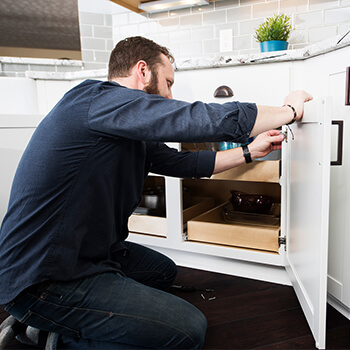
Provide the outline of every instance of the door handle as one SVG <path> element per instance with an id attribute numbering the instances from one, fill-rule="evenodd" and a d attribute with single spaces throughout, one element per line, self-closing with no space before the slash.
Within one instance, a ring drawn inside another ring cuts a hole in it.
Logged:
<path id="1" fill-rule="evenodd" d="M 331 166 L 341 166 L 342 164 L 343 146 L 343 120 L 333 120 L 332 123 L 332 125 L 337 125 L 338 127 L 338 134 L 337 153 L 337 160 L 335 161 L 331 161 Z"/>
<path id="2" fill-rule="evenodd" d="M 219 86 L 214 92 L 214 97 L 219 98 L 228 98 L 234 96 L 234 93 L 230 87 L 225 85 L 221 85 L 223 86 Z"/>
<path id="3" fill-rule="evenodd" d="M 346 81 L 345 98 L 345 105 L 350 106 L 350 67 L 347 67 L 346 70 Z"/>

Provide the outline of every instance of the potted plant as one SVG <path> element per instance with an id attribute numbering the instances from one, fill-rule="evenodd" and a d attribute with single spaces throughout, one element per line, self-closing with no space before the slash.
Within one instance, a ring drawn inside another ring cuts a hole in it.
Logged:
<path id="1" fill-rule="evenodd" d="M 260 44 L 261 52 L 271 51 L 286 50 L 288 47 L 288 40 L 291 33 L 293 29 L 290 23 L 290 17 L 284 14 L 276 15 L 266 18 L 264 22 L 255 30 L 255 38 Z"/>

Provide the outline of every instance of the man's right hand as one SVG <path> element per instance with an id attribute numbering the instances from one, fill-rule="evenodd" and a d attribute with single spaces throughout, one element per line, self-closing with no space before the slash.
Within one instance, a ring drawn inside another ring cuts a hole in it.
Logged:
<path id="1" fill-rule="evenodd" d="M 300 120 L 302 118 L 304 109 L 304 103 L 309 101 L 313 99 L 312 95 L 302 90 L 295 90 L 297 91 L 293 91 L 286 96 L 284 100 L 284 105 L 288 105 L 293 106 L 297 114 L 296 120 Z M 292 111 L 291 109 L 292 121 L 293 117 Z"/>

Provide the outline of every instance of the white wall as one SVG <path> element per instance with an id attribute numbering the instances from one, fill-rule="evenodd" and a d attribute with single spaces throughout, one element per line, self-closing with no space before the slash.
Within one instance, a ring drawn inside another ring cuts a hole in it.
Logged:
<path id="1" fill-rule="evenodd" d="M 198 8 L 186 9 L 156 14 L 137 14 L 120 6 L 109 0 L 78 0 L 82 55 L 83 67 L 53 67 L 46 66 L 46 71 L 68 71 L 84 69 L 89 70 L 94 69 L 107 68 L 110 52 L 118 41 L 129 36 L 142 35 L 170 48 L 175 58 L 204 57 L 214 58 L 223 54 L 220 50 L 220 31 L 227 29 L 232 29 L 232 51 L 223 53 L 227 55 L 244 54 L 259 52 L 259 47 L 254 38 L 254 31 L 265 18 L 276 13 L 286 13 L 292 17 L 292 24 L 295 28 L 290 41 L 290 48 L 295 49 L 324 40 L 330 37 L 343 35 L 350 30 L 350 0 L 217 0 L 209 5 Z M 0 64 L 0 75 L 15 76 L 24 76 L 26 70 L 45 70 L 44 66 L 37 67 L 26 64 Z"/>
<path id="2" fill-rule="evenodd" d="M 217 0 L 209 5 L 198 8 L 187 9 L 150 15 L 137 14 L 128 10 L 113 15 L 113 41 L 117 42 L 126 37 L 136 35 L 143 35 L 170 48 L 176 58 L 199 57 L 214 57 L 222 55 L 220 51 L 220 31 L 226 29 L 232 29 L 232 41 L 233 51 L 224 54 L 241 54 L 259 52 L 259 47 L 254 38 L 254 30 L 265 18 L 277 13 L 284 13 L 292 16 L 292 24 L 295 28 L 290 41 L 290 48 L 300 48 L 312 43 L 318 42 L 333 36 L 345 34 L 350 28 L 350 0 Z"/>

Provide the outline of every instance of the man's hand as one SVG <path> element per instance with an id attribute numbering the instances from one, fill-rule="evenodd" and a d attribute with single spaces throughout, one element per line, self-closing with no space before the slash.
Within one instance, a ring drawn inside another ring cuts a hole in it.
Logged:
<path id="1" fill-rule="evenodd" d="M 268 130 L 275 129 L 285 124 L 289 123 L 293 120 L 294 116 L 294 112 L 290 107 L 286 106 L 282 107 L 277 107 L 265 106 L 257 105 L 258 112 L 257 117 L 253 128 L 250 136 L 255 136 L 260 134 Z M 297 115 L 296 120 L 300 120 L 302 117 L 304 109 L 304 103 L 312 100 L 312 96 L 308 93 L 299 89 L 298 91 L 293 91 L 287 95 L 287 96 L 284 100 L 284 104 L 292 106 L 295 110 Z"/>
<path id="2" fill-rule="evenodd" d="M 281 149 L 281 143 L 284 139 L 284 135 L 277 130 L 271 130 L 261 134 L 257 136 L 255 140 L 251 143 L 248 146 L 252 159 L 261 158 L 267 155 L 272 151 Z M 245 164 L 245 159 L 243 155 L 242 147 L 236 148 L 218 152 L 216 154 L 215 165 L 214 169 L 213 174 L 219 173 L 226 170 L 234 168 L 243 164 Z"/>
<path id="3" fill-rule="evenodd" d="M 296 90 L 298 91 L 293 91 L 287 95 L 284 101 L 285 106 L 286 105 L 290 105 L 294 107 L 297 114 L 297 116 L 296 120 L 300 120 L 302 118 L 304 109 L 304 103 L 309 101 L 313 99 L 313 97 L 308 93 L 302 90 Z"/>
<path id="4" fill-rule="evenodd" d="M 251 155 L 252 159 L 260 158 L 264 157 L 271 152 L 275 150 L 281 150 L 281 144 L 285 137 L 279 130 L 271 130 L 258 135 L 252 143 L 248 145 Z"/>

